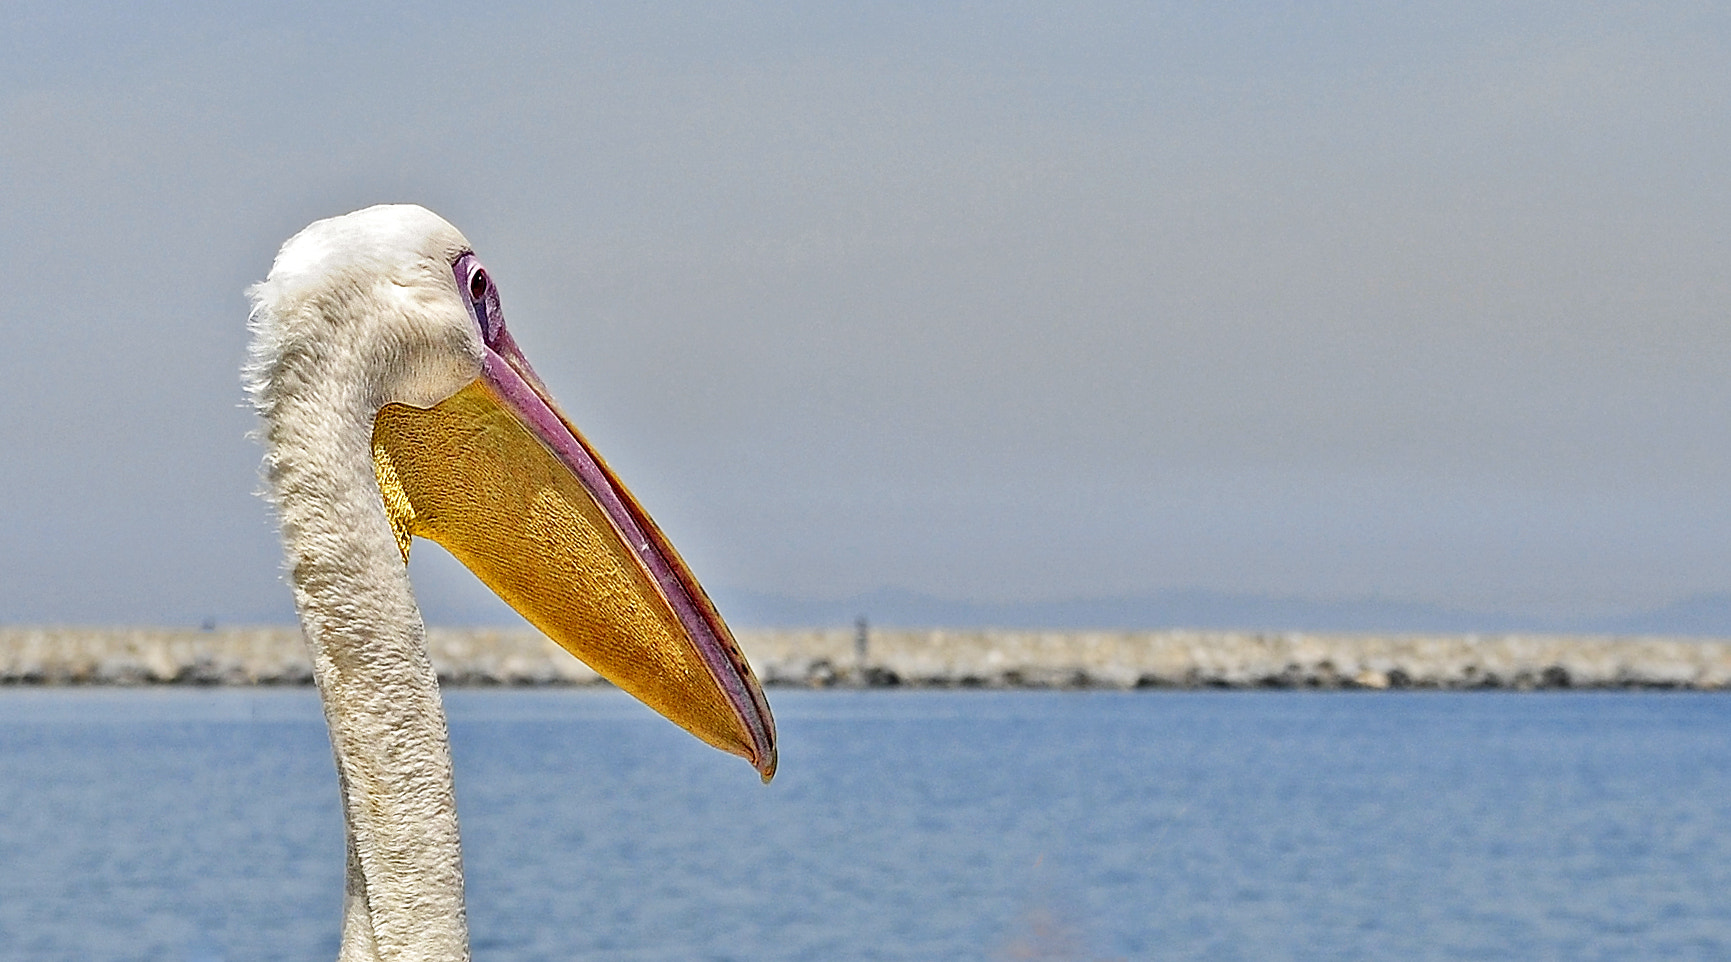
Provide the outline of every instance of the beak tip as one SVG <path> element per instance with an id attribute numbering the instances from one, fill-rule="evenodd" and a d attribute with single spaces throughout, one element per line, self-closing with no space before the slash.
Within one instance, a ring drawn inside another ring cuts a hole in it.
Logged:
<path id="1" fill-rule="evenodd" d="M 778 752 L 772 746 L 757 767 L 764 784 L 769 784 L 775 775 L 778 762 Z"/>

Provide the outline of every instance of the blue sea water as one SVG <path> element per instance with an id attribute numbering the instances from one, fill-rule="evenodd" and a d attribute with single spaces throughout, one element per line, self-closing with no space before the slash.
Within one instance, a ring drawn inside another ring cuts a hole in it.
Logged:
<path id="1" fill-rule="evenodd" d="M 783 768 L 772 786 L 613 691 L 466 691 L 449 696 L 476 957 L 483 960 L 1128 960 L 1731 959 L 1731 698 L 1716 695 L 1591 693 L 1005 692 L 775 692 Z M 334 959 L 340 906 L 342 838 L 334 774 L 316 698 L 310 691 L 0 690 L 0 959 Z"/>

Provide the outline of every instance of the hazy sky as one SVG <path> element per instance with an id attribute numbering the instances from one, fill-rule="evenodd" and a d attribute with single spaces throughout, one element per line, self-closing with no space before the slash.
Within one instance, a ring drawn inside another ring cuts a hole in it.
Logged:
<path id="1" fill-rule="evenodd" d="M 1715 3 L 1448 3 L 420 5 L 6 4 L 0 70 L 0 622 L 244 621 L 292 618 L 240 387 L 246 285 L 264 276 L 279 243 L 309 221 L 385 200 L 422 202 L 462 228 L 501 284 L 508 321 L 542 375 L 711 586 L 819 598 L 891 586 L 978 601 L 1140 595 L 1184 587 L 1328 599 L 1376 596 L 1497 610 L 1576 613 L 1645 606 L 1731 586 L 1731 10 Z M 461 618 L 478 591 L 435 559 L 416 562 L 428 611 Z"/>

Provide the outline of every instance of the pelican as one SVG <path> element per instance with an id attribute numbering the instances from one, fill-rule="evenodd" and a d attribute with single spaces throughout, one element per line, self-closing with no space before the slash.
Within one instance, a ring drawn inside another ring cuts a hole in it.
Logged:
<path id="1" fill-rule="evenodd" d="M 758 683 L 719 614 L 664 535 L 557 406 L 505 327 L 498 289 L 462 234 L 421 206 L 386 204 L 313 223 L 283 244 L 266 279 L 252 287 L 247 387 L 261 420 L 267 494 L 278 512 L 287 568 L 332 742 L 345 816 L 347 869 L 339 961 L 468 959 L 469 955 L 458 826 L 445 714 L 406 569 L 412 537 L 426 537 L 444 546 L 531 623 L 606 678 L 713 747 L 745 757 L 767 783 L 777 765 L 773 717 Z"/>

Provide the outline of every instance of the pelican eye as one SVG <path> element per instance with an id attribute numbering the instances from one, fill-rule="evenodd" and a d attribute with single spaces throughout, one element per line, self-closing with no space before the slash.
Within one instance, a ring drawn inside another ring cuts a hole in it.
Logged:
<path id="1" fill-rule="evenodd" d="M 483 299 L 488 289 L 488 277 L 484 269 L 477 268 L 469 276 L 469 291 L 473 300 L 479 302 Z"/>

